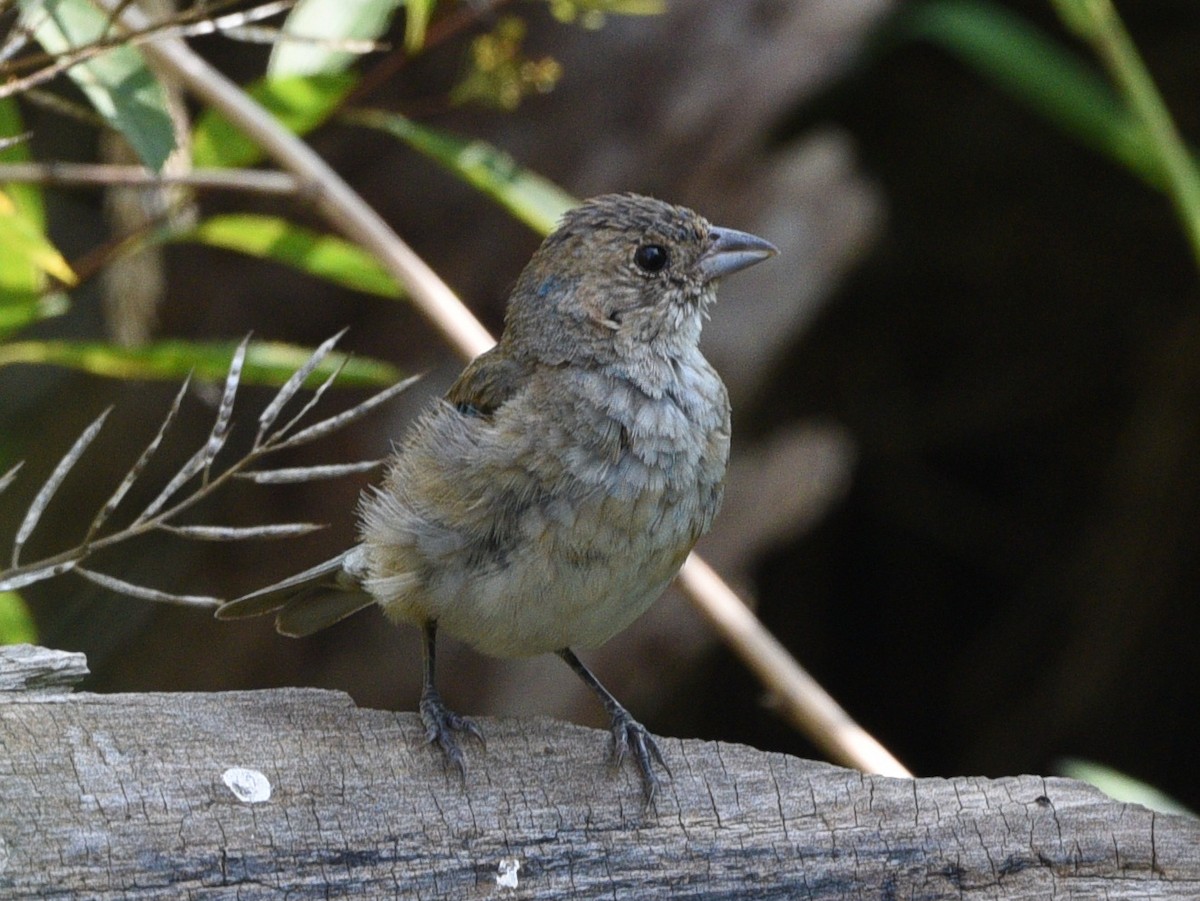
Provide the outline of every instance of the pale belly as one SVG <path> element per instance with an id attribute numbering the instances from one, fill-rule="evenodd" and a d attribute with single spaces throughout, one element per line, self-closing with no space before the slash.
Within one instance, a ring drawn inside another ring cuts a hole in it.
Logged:
<path id="1" fill-rule="evenodd" d="M 567 515 L 555 510 L 527 512 L 523 526 L 527 539 L 502 558 L 467 567 L 456 567 L 431 574 L 424 590 L 409 596 L 402 604 L 384 605 L 385 612 L 404 620 L 436 619 L 440 630 L 470 644 L 483 653 L 503 657 L 530 656 L 570 647 L 595 648 L 626 628 L 653 603 L 676 574 L 693 541 L 693 528 L 675 513 L 676 503 L 642 497 L 635 505 L 610 498 L 603 502 L 583 502 Z"/>

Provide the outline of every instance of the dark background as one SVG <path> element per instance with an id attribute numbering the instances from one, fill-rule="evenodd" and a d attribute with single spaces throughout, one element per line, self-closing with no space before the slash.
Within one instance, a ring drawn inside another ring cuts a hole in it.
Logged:
<path id="1" fill-rule="evenodd" d="M 1061 756 L 1091 758 L 1152 782 L 1194 808 L 1200 805 L 1192 760 L 1200 695 L 1197 517 L 1200 479 L 1200 310 L 1195 267 L 1167 200 L 1076 143 L 934 46 L 895 40 L 888 3 L 845 4 L 839 17 L 814 3 L 677 3 L 667 21 L 611 19 L 599 33 L 565 29 L 529 5 L 530 49 L 560 57 L 567 75 L 553 95 L 529 100 L 514 114 L 462 110 L 430 115 L 429 124 L 488 138 L 579 196 L 619 189 L 651 191 L 777 241 L 786 250 L 771 278 L 725 289 L 705 343 L 735 393 L 735 459 L 749 460 L 790 429 L 827 438 L 820 460 L 841 461 L 814 488 L 804 466 L 784 478 L 808 491 L 807 517 L 750 541 L 751 524 L 715 536 L 705 552 L 758 598 L 761 617 L 846 708 L 919 775 L 1049 773 Z M 361 703 L 412 710 L 418 678 L 416 638 L 371 612 L 306 642 L 274 637 L 268 624 L 216 625 L 197 613 L 152 608 L 64 580 L 29 590 L 45 644 L 89 652 L 93 690 L 202 690 L 308 683 L 346 689 Z M 172 247 L 159 334 L 211 338 L 245 333 L 314 344 L 348 323 L 351 349 L 432 373 L 415 397 L 335 442 L 297 455 L 289 464 L 379 456 L 427 394 L 442 390 L 460 365 L 413 312 L 213 250 Z M 495 329 L 506 293 L 538 238 L 431 164 L 378 135 L 329 127 L 312 140 Z M 814 749 L 771 711 L 758 684 L 672 596 L 600 656 L 599 673 L 652 729 L 814 755 Z M 175 387 L 108 382 L 40 369 L 0 370 L 0 413 L 11 450 L 45 472 L 99 408 L 115 401 L 114 426 L 98 445 L 96 472 L 60 501 L 43 550 L 74 536 L 154 430 Z M 117 576 L 185 591 L 234 595 L 313 562 L 351 541 L 358 482 L 307 489 L 240 489 L 206 509 L 206 522 L 311 518 L 335 524 L 328 534 L 291 545 L 181 547 L 164 539 L 100 561 Z M 585 697 L 558 697 L 556 662 L 493 664 L 452 645 L 442 660 L 449 701 L 465 713 L 553 713 L 599 723 Z M 1198 136 L 1200 11 L 1192 2 L 1121 3 L 1122 12 L 1186 138 Z M 405 110 L 443 93 L 459 74 L 467 35 L 408 67 L 370 102 Z M 104 228 L 95 195 L 57 195 L 52 213 L 67 252 L 82 253 Z M 95 336 L 104 328 L 95 294 L 80 291 L 73 314 L 41 331 Z M 205 52 L 247 76 L 255 71 L 243 49 L 213 42 Z M 1044 3 L 1012 3 L 1012 7 L 1070 45 Z M 74 145 L 41 116 L 38 139 L 48 154 Z M 198 402 L 181 429 L 198 443 L 212 415 Z M 739 483 L 766 510 L 777 500 L 745 473 Z M 205 212 L 246 208 L 245 200 L 205 197 Z M 795 309 L 785 328 L 753 325 L 779 309 Z M 698 95 L 706 114 L 681 121 Z"/>

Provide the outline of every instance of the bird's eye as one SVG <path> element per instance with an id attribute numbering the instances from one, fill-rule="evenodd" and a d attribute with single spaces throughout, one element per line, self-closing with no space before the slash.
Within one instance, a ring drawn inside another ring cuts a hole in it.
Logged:
<path id="1" fill-rule="evenodd" d="M 667 249 L 660 244 L 646 244 L 638 247 L 634 255 L 634 262 L 639 268 L 648 273 L 658 273 L 668 265 L 669 257 Z"/>

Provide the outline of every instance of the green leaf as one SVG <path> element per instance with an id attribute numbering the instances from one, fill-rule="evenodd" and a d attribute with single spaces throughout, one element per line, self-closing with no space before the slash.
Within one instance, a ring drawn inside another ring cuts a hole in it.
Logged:
<path id="1" fill-rule="evenodd" d="M 70 68 L 68 74 L 103 118 L 123 135 L 145 165 L 159 172 L 176 144 L 165 92 L 137 49 L 127 44 L 115 47 Z M 29 28 L 48 54 L 61 55 L 115 36 L 108 16 L 87 0 L 20 0 L 23 26 Z"/>
<path id="2" fill-rule="evenodd" d="M 21 214 L 41 231 L 45 231 L 46 223 L 41 187 L 33 182 L 6 184 L 3 189 Z M 16 138 L 26 133 L 18 105 L 13 97 L 0 99 L 0 138 Z M 7 163 L 29 162 L 32 158 L 28 141 L 21 141 L 0 150 L 0 162 Z M 0 244 L 0 254 L 4 253 L 4 247 Z"/>
<path id="3" fill-rule="evenodd" d="M 194 241 L 280 262 L 351 289 L 395 299 L 403 296 L 400 287 L 387 271 L 378 264 L 374 257 L 341 238 L 304 229 L 280 218 L 253 214 L 231 214 L 211 218 L 202 222 L 193 229 L 178 236 L 175 240 Z"/>
<path id="4" fill-rule="evenodd" d="M 357 82 L 357 76 L 347 73 L 276 79 L 259 82 L 246 88 L 246 92 L 269 111 L 288 129 L 297 134 L 305 134 L 323 123 Z M 221 115 L 207 109 L 198 119 L 193 132 L 193 162 L 196 167 L 240 167 L 252 165 L 262 160 L 263 154 L 259 147 L 247 138 Z"/>
<path id="5" fill-rule="evenodd" d="M 1115 800 L 1138 804 L 1160 813 L 1196 816 L 1196 814 L 1159 789 L 1118 770 L 1090 761 L 1070 758 L 1060 761 L 1056 769 L 1064 776 L 1086 782 L 1096 787 Z"/>
<path id="6" fill-rule="evenodd" d="M 14 592 L 0 592 L 0 645 L 17 644 L 36 644 L 37 636 L 36 629 L 32 616 L 18 593 Z"/>
<path id="7" fill-rule="evenodd" d="M 298 0 L 283 24 L 283 35 L 273 48 L 267 68 L 268 75 L 271 79 L 343 72 L 361 55 L 336 48 L 338 43 L 351 41 L 374 42 L 383 36 L 389 27 L 396 9 L 403 0 Z M 410 17 L 413 4 L 409 3 Z"/>
<path id="8" fill-rule="evenodd" d="M 75 280 L 68 264 L 45 236 L 45 215 L 41 190 L 37 184 L 15 183 L 0 186 L 0 299 L 0 337 L 6 336 L 35 321 L 64 312 L 68 304 L 64 294 L 47 292 L 47 269 L 71 283 Z M 0 138 L 18 137 L 25 132 L 16 102 L 10 98 L 0 100 Z M 27 162 L 31 157 L 27 142 L 18 142 L 0 150 L 0 162 Z"/>
<path id="9" fill-rule="evenodd" d="M 0 344 L 0 366 L 17 363 L 58 365 L 98 375 L 124 379 L 179 380 L 191 372 L 196 380 L 223 383 L 238 342 L 199 342 L 165 340 L 134 348 L 121 348 L 103 342 L 73 341 L 31 341 Z M 254 342 L 249 346 L 242 371 L 242 383 L 276 386 L 281 385 L 312 356 L 312 349 L 276 342 Z M 381 361 L 348 357 L 344 354 L 330 353 L 306 383 L 313 387 L 344 363 L 338 382 L 341 387 L 389 385 L 397 381 L 399 375 L 395 367 Z"/>
<path id="10" fill-rule="evenodd" d="M 568 24 L 578 22 L 587 28 L 601 28 L 604 24 L 606 15 L 645 16 L 662 14 L 666 8 L 666 0 L 549 0 L 550 13 L 560 21 Z"/>
<path id="11" fill-rule="evenodd" d="M 404 0 L 406 8 L 405 46 L 408 53 L 415 53 L 423 47 L 428 24 L 438 0 Z"/>
<path id="12" fill-rule="evenodd" d="M 37 224 L 26 217 L 11 198 L 5 192 L 0 192 L 0 244 L 18 259 L 22 259 L 38 269 L 54 276 L 66 284 L 74 284 L 77 280 L 68 263 L 42 233 Z M 22 285 L 8 285 L 8 273 L 0 272 L 0 288 L 18 287 Z"/>
<path id="13" fill-rule="evenodd" d="M 12 291 L 0 287 L 0 338 L 4 338 L 37 321 L 64 314 L 69 309 L 69 301 L 65 294 L 58 292 L 47 293 Z"/>
<path id="14" fill-rule="evenodd" d="M 384 111 L 366 110 L 347 115 L 347 121 L 384 131 L 397 137 L 449 169 L 465 181 L 499 202 L 514 216 L 541 234 L 549 234 L 566 211 L 577 205 L 578 201 L 551 181 L 516 164 L 510 156 L 484 141 L 467 140 L 417 124 L 398 114 Z"/>
<path id="15" fill-rule="evenodd" d="M 1012 12 L 984 0 L 934 0 L 909 8 L 896 22 L 896 34 L 902 38 L 925 39 L 942 46 L 1084 144 L 1103 153 L 1153 185 L 1162 187 L 1164 180 L 1145 132 L 1100 75 L 1080 58 Z"/>

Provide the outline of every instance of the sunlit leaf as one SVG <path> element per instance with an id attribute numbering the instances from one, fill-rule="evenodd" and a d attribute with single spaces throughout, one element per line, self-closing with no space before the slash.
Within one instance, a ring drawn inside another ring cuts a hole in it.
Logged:
<path id="1" fill-rule="evenodd" d="M 31 182 L 5 184 L 3 188 L 19 212 L 40 230 L 44 230 L 46 225 L 41 186 Z M 17 138 L 27 132 L 14 97 L 0 99 L 0 139 Z M 0 162 L 7 163 L 29 162 L 32 158 L 29 141 L 17 141 L 0 150 Z M 4 247 L 0 244 L 0 260 L 4 260 Z"/>
<path id="2" fill-rule="evenodd" d="M 1196 816 L 1196 814 L 1159 789 L 1113 768 L 1090 761 L 1079 759 L 1066 759 L 1059 762 L 1056 768 L 1062 775 L 1089 783 L 1115 800 L 1138 804 L 1160 813 Z"/>
<path id="3" fill-rule="evenodd" d="M 37 640 L 36 628 L 32 616 L 20 596 L 15 592 L 0 592 L 0 645 L 28 643 L 33 645 Z"/>
<path id="4" fill-rule="evenodd" d="M 604 25 L 606 15 L 622 15 L 633 16 L 662 14 L 666 8 L 666 0 L 548 0 L 552 15 L 561 21 L 568 23 L 579 23 L 588 28 L 598 28 Z"/>
<path id="5" fill-rule="evenodd" d="M 1106 155 L 1155 186 L 1164 184 L 1145 132 L 1100 75 L 1080 57 L 1004 7 L 982 0 L 932 0 L 909 8 L 898 21 L 896 32 L 901 37 L 924 39 L 939 44 L 1086 145 Z"/>
<path id="6" fill-rule="evenodd" d="M 357 82 L 357 77 L 349 73 L 340 73 L 275 79 L 259 82 L 246 88 L 247 93 L 270 112 L 289 130 L 297 134 L 305 134 L 323 123 Z M 263 152 L 224 117 L 210 109 L 205 111 L 198 119 L 193 132 L 193 162 L 198 167 L 241 167 L 255 164 L 263 158 Z"/>
<path id="7" fill-rule="evenodd" d="M 540 233 L 547 234 L 552 230 L 563 213 L 577 205 L 578 201 L 549 180 L 519 165 L 509 156 L 486 142 L 464 139 L 417 124 L 400 115 L 384 111 L 361 111 L 347 117 L 352 122 L 385 131 L 399 138 L 449 169 L 459 177 L 496 200 L 514 216 Z"/>
<path id="8" fill-rule="evenodd" d="M 74 66 L 67 73 L 83 92 L 97 112 L 123 135 L 145 165 L 159 172 L 175 145 L 174 129 L 167 107 L 166 93 L 136 48 L 122 44 Z M 113 29 L 108 15 L 86 0 L 20 0 L 22 21 L 49 54 L 61 55 L 112 36 Z"/>
<path id="9" fill-rule="evenodd" d="M 343 72 L 360 56 L 338 48 L 338 42 L 355 41 L 375 42 L 386 33 L 398 6 L 404 0 L 298 0 L 285 21 L 282 38 L 273 47 L 267 71 L 271 79 Z M 288 40 L 288 36 L 295 36 L 301 40 Z M 413 4 L 409 3 L 410 17 Z"/>
<path id="10" fill-rule="evenodd" d="M 12 291 L 0 286 L 0 340 L 37 321 L 64 314 L 69 307 L 69 301 L 65 294 L 54 292 L 47 294 L 22 291 Z"/>
<path id="11" fill-rule="evenodd" d="M 23 234 L 36 236 L 33 255 L 20 240 L 12 241 L 0 238 L 0 339 L 34 322 L 65 311 L 67 304 L 65 295 L 47 292 L 48 281 L 45 268 L 35 261 L 38 253 L 45 253 L 49 244 L 45 237 L 45 217 L 41 188 L 33 183 L 11 183 L 0 186 L 0 197 L 5 197 L 9 229 L 0 228 L 5 234 L 14 226 Z M 16 102 L 11 98 L 0 99 L 0 139 L 17 138 L 26 132 Z M 15 140 L 0 150 L 0 163 L 28 162 L 31 157 L 28 141 Z M 69 271 L 67 264 L 51 246 L 49 259 L 61 271 Z"/>
<path id="12" fill-rule="evenodd" d="M 195 342 L 166 340 L 135 348 L 119 348 L 102 342 L 30 341 L 0 344 L 0 366 L 15 363 L 34 363 L 58 365 L 104 376 L 126 379 L 178 380 L 194 370 L 194 378 L 201 381 L 224 382 L 237 342 Z M 282 385 L 311 355 L 311 349 L 282 343 L 256 341 L 249 346 L 242 373 L 243 383 L 276 386 Z M 344 364 L 339 384 L 343 386 L 371 386 L 391 384 L 399 377 L 396 369 L 387 363 L 332 353 L 315 370 L 310 381 L 310 387 Z"/>
<path id="13" fill-rule="evenodd" d="M 0 246 L 5 246 L 6 252 L 27 260 L 30 264 L 68 284 L 75 284 L 76 278 L 68 263 L 44 235 L 36 222 L 29 220 L 6 193 L 0 191 Z M 0 273 L 0 288 L 8 288 L 6 275 Z M 21 285 L 13 286 L 19 290 Z"/>
<path id="14" fill-rule="evenodd" d="M 405 0 L 406 13 L 405 30 L 405 47 L 411 53 L 420 50 L 424 44 L 427 27 L 438 0 Z"/>
<path id="15" fill-rule="evenodd" d="M 335 236 L 315 232 L 293 224 L 281 218 L 252 214 L 229 214 L 207 219 L 188 232 L 177 236 L 177 240 L 199 242 L 282 263 L 352 289 L 389 298 L 399 298 L 403 293 L 394 278 L 370 255 L 353 244 Z"/>

